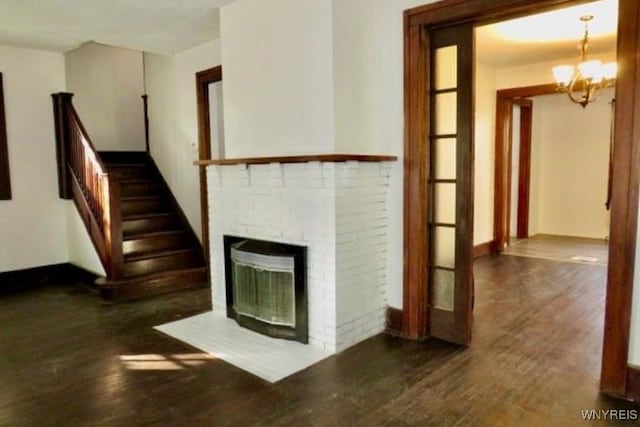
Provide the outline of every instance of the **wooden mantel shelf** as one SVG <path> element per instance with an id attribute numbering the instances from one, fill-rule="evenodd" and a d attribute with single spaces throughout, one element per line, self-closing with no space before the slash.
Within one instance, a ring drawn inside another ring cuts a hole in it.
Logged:
<path id="1" fill-rule="evenodd" d="M 345 162 L 349 161 L 370 162 L 396 161 L 398 156 L 378 155 L 346 154 L 319 154 L 317 155 L 285 156 L 281 157 L 267 157 L 245 158 L 240 158 L 213 160 L 203 160 L 195 161 L 194 164 L 199 166 L 222 165 L 232 165 L 245 164 L 250 165 L 276 163 L 289 163 L 324 162 Z"/>

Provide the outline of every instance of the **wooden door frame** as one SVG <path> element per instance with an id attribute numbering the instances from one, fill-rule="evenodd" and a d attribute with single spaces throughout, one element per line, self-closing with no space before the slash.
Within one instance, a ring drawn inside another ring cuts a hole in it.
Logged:
<path id="1" fill-rule="evenodd" d="M 509 242 L 510 216 L 511 168 L 512 146 L 512 108 L 514 103 L 521 99 L 557 93 L 557 86 L 553 84 L 542 84 L 530 86 L 504 89 L 496 91 L 496 117 L 495 140 L 494 187 L 494 234 L 495 250 L 500 253 Z M 522 191 L 528 193 L 529 181 L 529 175 L 524 182 L 518 183 L 527 187 Z M 522 219 L 528 225 L 528 194 L 527 194 L 526 212 L 527 218 Z M 530 170 L 530 150 L 528 159 L 521 159 L 521 164 L 528 161 Z M 520 217 L 520 196 L 519 198 L 519 221 Z"/>
<path id="2" fill-rule="evenodd" d="M 417 339 L 426 338 L 428 331 L 428 287 L 426 271 L 428 248 L 426 240 L 427 208 L 426 187 L 427 158 L 426 143 L 429 126 L 429 92 L 428 81 L 429 47 L 428 28 L 465 22 L 488 22 L 536 13 L 585 2 L 581 0 L 445 0 L 404 11 L 404 100 L 405 122 L 404 145 L 404 261 L 402 330 L 406 336 Z M 632 394 L 627 385 L 636 383 L 627 379 L 634 371 L 628 367 L 628 355 L 638 212 L 638 186 L 640 178 L 640 126 L 633 125 L 640 122 L 640 83 L 640 40 L 637 36 L 640 30 L 640 3 L 635 0 L 620 0 L 617 45 L 619 71 L 616 87 L 617 108 L 614 143 L 610 246 L 600 391 L 611 395 L 626 396 Z"/>
<path id="3" fill-rule="evenodd" d="M 498 253 L 503 251 L 506 244 L 510 244 L 512 192 L 513 150 L 513 106 L 518 105 L 532 109 L 532 103 L 528 98 L 518 96 L 502 98 L 499 93 L 496 104 L 502 106 L 496 110 L 496 150 L 494 167 L 495 165 L 494 182 L 494 194 L 501 197 L 494 197 L 494 251 Z M 527 127 L 523 127 L 522 115 L 520 121 L 520 149 L 518 163 L 517 224 L 517 238 L 528 238 L 531 153 L 531 114 L 528 115 Z M 503 131 L 499 139 L 497 135 L 499 131 Z"/>
<path id="4" fill-rule="evenodd" d="M 494 180 L 494 239 L 496 252 L 501 252 L 509 239 L 510 203 L 511 178 L 512 136 L 512 105 L 535 96 L 560 94 L 557 90 L 557 85 L 553 83 L 503 89 L 496 91 L 496 118 Z M 522 222 L 522 227 L 528 227 L 528 194 L 530 187 L 530 176 L 522 176 L 524 164 L 530 174 L 530 146 L 524 158 L 521 151 L 520 165 L 518 212 L 519 230 Z M 521 213 L 527 214 L 523 218 Z M 520 230 L 517 237 L 521 237 Z"/>
<path id="5" fill-rule="evenodd" d="M 518 172 L 517 213 L 516 238 L 523 239 L 529 237 L 529 216 L 530 180 L 531 174 L 532 118 L 533 104 L 531 100 L 524 98 L 514 100 L 514 104 L 520 107 L 519 141 Z M 528 110 L 527 114 L 522 113 Z"/>
<path id="6" fill-rule="evenodd" d="M 208 88 L 210 84 L 216 83 L 222 80 L 222 66 L 217 66 L 196 73 L 197 121 L 198 119 L 198 160 L 211 160 L 211 134 L 209 100 L 209 93 Z M 208 274 L 210 274 L 209 230 L 209 223 L 208 219 L 209 213 L 207 181 L 206 178 L 206 167 L 199 167 L 200 206 L 201 210 L 201 229 L 202 241 L 206 262 Z"/>

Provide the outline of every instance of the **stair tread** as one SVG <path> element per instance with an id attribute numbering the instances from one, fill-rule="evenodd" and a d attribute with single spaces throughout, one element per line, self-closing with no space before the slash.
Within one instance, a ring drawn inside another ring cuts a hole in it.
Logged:
<path id="1" fill-rule="evenodd" d="M 206 273 L 206 266 L 198 266 L 200 267 L 195 267 L 179 268 L 158 272 L 138 274 L 136 275 L 126 275 L 124 281 L 129 282 L 133 280 L 151 280 L 159 278 L 170 276 L 177 276 L 185 274 L 196 273 Z"/>
<path id="2" fill-rule="evenodd" d="M 156 212 L 136 214 L 127 215 L 123 216 L 123 221 L 131 221 L 143 219 L 147 219 L 163 217 L 170 216 L 175 216 L 175 212 L 171 211 L 165 212 Z"/>
<path id="3" fill-rule="evenodd" d="M 195 252 L 195 248 L 191 247 L 186 248 L 170 249 L 165 249 L 157 251 L 151 251 L 142 253 L 138 253 L 130 255 L 125 255 L 124 258 L 125 263 L 135 262 L 143 260 L 164 257 L 184 253 L 191 252 Z"/>
<path id="4" fill-rule="evenodd" d="M 126 235 L 123 239 L 125 241 L 136 240 L 140 239 L 156 237 L 177 234 L 185 234 L 185 230 L 177 228 L 175 229 L 164 230 L 152 232 L 146 232 L 134 234 L 130 234 Z"/>

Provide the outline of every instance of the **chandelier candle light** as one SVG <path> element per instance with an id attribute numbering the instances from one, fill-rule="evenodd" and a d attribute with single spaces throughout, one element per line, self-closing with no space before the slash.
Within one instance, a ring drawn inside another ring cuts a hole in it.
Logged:
<path id="1" fill-rule="evenodd" d="M 575 67 L 571 65 L 561 65 L 553 68 L 554 77 L 558 85 L 558 90 L 567 93 L 572 102 L 579 104 L 584 108 L 591 102 L 595 101 L 601 93 L 602 89 L 609 87 L 614 83 L 617 71 L 617 65 L 615 62 L 603 63 L 598 60 L 588 60 L 587 55 L 589 44 L 589 33 L 588 28 L 589 22 L 593 19 L 593 15 L 586 15 L 579 18 L 585 25 L 585 29 L 584 36 L 580 44 L 581 52 L 581 62 Z"/>

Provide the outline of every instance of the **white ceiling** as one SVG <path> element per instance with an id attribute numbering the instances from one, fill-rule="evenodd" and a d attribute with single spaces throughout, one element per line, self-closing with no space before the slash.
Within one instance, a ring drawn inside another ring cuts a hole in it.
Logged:
<path id="1" fill-rule="evenodd" d="M 89 41 L 146 51 L 170 54 L 220 36 L 219 21 L 219 8 L 235 0 L 0 0 L 0 44 L 5 44 L 61 52 L 72 50 Z M 615 33 L 617 18 L 617 0 L 602 0 L 588 4 L 476 28 L 476 43 L 479 61 L 500 66 L 514 66 L 578 56 L 577 45 L 584 29 L 578 18 L 585 14 L 593 14 L 595 18 L 590 26 L 591 40 L 590 53 L 615 52 Z"/>
<path id="2" fill-rule="evenodd" d="M 617 0 L 603 0 L 583 5 L 484 26 L 476 28 L 476 48 L 478 60 L 497 66 L 513 66 L 558 60 L 574 57 L 579 58 L 579 44 L 584 32 L 584 24 L 579 21 L 580 16 L 591 14 L 594 18 L 589 25 L 590 40 L 589 53 L 598 54 L 615 52 L 618 4 Z"/>
<path id="3" fill-rule="evenodd" d="M 160 53 L 173 53 L 209 40 L 219 37 L 219 7 L 230 3 L 234 0 L 0 0 L 0 44 L 5 44 L 61 52 L 72 50 L 89 41 L 115 46 Z"/>

